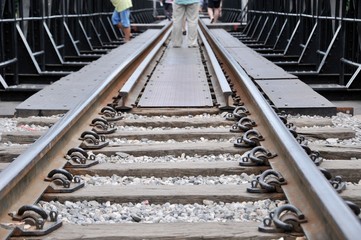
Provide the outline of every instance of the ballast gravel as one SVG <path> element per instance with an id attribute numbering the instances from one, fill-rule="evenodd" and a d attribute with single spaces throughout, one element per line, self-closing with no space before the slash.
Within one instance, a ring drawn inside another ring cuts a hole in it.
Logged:
<path id="1" fill-rule="evenodd" d="M 41 201 L 37 203 L 47 211 L 53 210 L 57 210 L 59 214 L 59 218 L 66 222 L 77 224 L 108 223 L 126 223 L 130 222 L 155 223 L 190 222 L 226 222 L 233 221 L 237 222 L 248 221 L 254 221 L 261 222 L 273 210 L 278 206 L 285 204 L 285 201 L 277 201 L 265 200 L 252 202 L 227 203 L 204 200 L 202 204 L 173 204 L 169 203 L 161 204 L 152 204 L 146 199 L 140 203 L 126 203 L 122 204 L 107 202 L 101 203 L 94 201 L 68 202 L 62 203 L 54 201 L 48 202 Z M 195 185 L 206 184 L 243 184 L 253 180 L 256 177 L 252 175 L 241 174 L 240 176 L 198 177 L 166 178 L 143 178 L 112 176 L 113 177 L 85 176 L 83 178 L 87 185 L 103 185 L 107 184 L 118 185 L 135 185 L 139 184 L 168 185 L 186 185 L 191 184 Z M 241 155 L 233 155 L 227 154 L 203 156 L 188 156 L 184 154 L 177 157 L 173 156 L 151 157 L 146 156 L 138 157 L 131 156 L 123 153 L 118 153 L 114 156 L 110 157 L 100 154 L 96 155 L 96 159 L 101 162 L 122 163 L 144 163 L 192 161 L 197 162 L 204 161 L 208 162 L 227 161 L 239 161 Z M 359 119 L 346 114 L 339 113 L 331 119 L 336 127 L 350 127 L 356 131 L 356 138 L 348 140 L 329 139 L 325 141 L 318 141 L 321 143 L 361 144 L 361 123 Z M 17 126 L 17 119 L 0 118 L 0 132 L 23 131 L 42 131 L 47 129 L 47 127 L 35 126 Z M 149 117 L 125 113 L 123 119 L 169 119 L 174 117 L 160 116 L 162 117 Z M 201 118 L 206 119 L 219 118 L 219 115 L 215 115 L 203 114 L 204 115 L 175 117 L 180 119 Z M 146 128 L 120 127 L 123 131 L 141 130 L 139 131 L 162 130 L 157 128 Z M 120 139 L 113 144 L 133 143 L 137 143 L 124 139 Z M 145 139 L 138 142 L 141 143 L 154 143 Z M 228 141 L 233 142 L 233 139 L 225 139 L 224 141 Z M 301 118 L 312 118 L 316 117 L 309 116 Z M 207 141 L 205 138 L 196 141 Z"/>
<path id="2" fill-rule="evenodd" d="M 179 143 L 179 141 L 173 140 L 175 139 L 170 139 L 166 141 L 157 141 L 144 138 L 145 139 L 137 140 L 131 140 L 124 138 L 118 139 L 120 138 L 109 139 L 109 145 L 112 146 L 120 146 L 124 144 L 159 144 L 170 143 L 174 143 L 174 144 Z M 206 139 L 202 137 L 203 138 L 192 140 L 185 140 L 180 142 L 184 143 L 198 143 L 213 142 L 211 143 L 226 142 L 232 143 L 236 140 L 235 136 L 228 139 Z"/>
<path id="3" fill-rule="evenodd" d="M 80 176 L 86 185 L 98 186 L 109 185 L 120 185 L 124 186 L 129 185 L 135 186 L 133 185 L 223 185 L 221 184 L 234 185 L 247 184 L 256 179 L 256 177 L 254 174 L 248 175 L 244 173 L 240 175 L 232 175 L 210 176 L 195 176 L 173 177 L 165 177 L 161 178 L 153 177 L 140 177 L 124 176 L 120 176 L 114 175 L 110 177 L 94 176 L 86 175 Z"/>
<path id="4" fill-rule="evenodd" d="M 94 201 L 84 201 L 72 202 L 66 201 L 62 203 L 54 201 L 48 202 L 41 201 L 37 204 L 48 212 L 54 210 L 58 211 L 60 220 L 74 224 L 120 223 L 130 223 L 134 222 L 149 223 L 164 223 L 187 222 L 195 223 L 198 222 L 241 222 L 252 221 L 261 222 L 272 211 L 278 206 L 285 204 L 285 201 L 272 201 L 268 199 L 254 202 L 246 202 L 230 203 L 216 202 L 208 200 L 203 200 L 203 204 L 173 204 L 169 203 L 161 204 L 153 204 L 146 200 L 140 203 L 126 203 L 122 204 L 107 202 L 101 203 Z"/>
<path id="5" fill-rule="evenodd" d="M 109 157 L 103 154 L 97 154 L 95 159 L 101 163 L 115 163 L 119 164 L 142 163 L 164 163 L 187 162 L 220 162 L 239 161 L 242 155 L 237 154 L 233 155 L 233 154 L 206 155 L 201 156 L 196 154 L 197 155 L 190 156 L 183 153 L 179 156 L 169 155 L 157 157 L 144 156 L 140 156 L 136 157 L 119 151 L 116 155 Z"/>
<path id="6" fill-rule="evenodd" d="M 360 145 L 361 143 L 361 122 L 360 118 L 352 116 L 348 114 L 340 113 L 338 113 L 337 116 L 332 117 L 332 121 L 334 125 L 334 127 L 339 127 L 350 128 L 355 131 L 356 135 L 355 138 L 347 139 L 330 138 L 325 140 L 309 140 L 309 142 L 312 142 L 318 144 L 332 144 L 351 145 L 349 146 L 356 145 Z"/>

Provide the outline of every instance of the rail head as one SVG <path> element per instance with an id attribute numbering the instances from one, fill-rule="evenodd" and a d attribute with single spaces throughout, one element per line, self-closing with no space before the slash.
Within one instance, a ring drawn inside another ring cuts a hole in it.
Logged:
<path id="1" fill-rule="evenodd" d="M 226 78 L 218 61 L 212 49 L 207 40 L 200 27 L 198 27 L 198 33 L 201 39 L 205 49 L 207 53 L 211 63 L 221 90 L 223 94 L 223 99 L 219 99 L 220 107 L 221 108 L 227 108 L 233 105 L 232 92 L 232 91 Z"/>
<path id="2" fill-rule="evenodd" d="M 144 60 L 138 67 L 136 71 L 130 76 L 128 80 L 120 90 L 119 93 L 121 103 L 120 105 L 124 108 L 132 108 L 132 106 L 128 104 L 127 103 L 127 98 L 129 94 L 132 90 L 138 81 L 141 76 L 144 72 L 149 64 L 154 58 L 166 41 L 169 37 L 172 30 L 168 30 L 164 36 L 160 41 L 151 51 Z"/>

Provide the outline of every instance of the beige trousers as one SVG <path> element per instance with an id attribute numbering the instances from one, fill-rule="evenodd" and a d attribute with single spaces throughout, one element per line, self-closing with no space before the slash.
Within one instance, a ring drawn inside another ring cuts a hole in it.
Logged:
<path id="1" fill-rule="evenodd" d="M 183 41 L 182 30 L 182 26 L 183 18 L 186 17 L 187 22 L 188 26 L 187 39 L 189 47 L 197 47 L 197 28 L 199 13 L 199 3 L 185 5 L 173 3 L 173 16 L 174 20 L 172 34 L 173 47 L 181 47 Z"/>

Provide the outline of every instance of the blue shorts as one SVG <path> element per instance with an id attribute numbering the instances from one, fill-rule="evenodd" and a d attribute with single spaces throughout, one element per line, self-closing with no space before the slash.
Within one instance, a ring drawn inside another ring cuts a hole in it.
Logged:
<path id="1" fill-rule="evenodd" d="M 121 12 L 118 12 L 114 10 L 112 17 L 112 21 L 113 25 L 118 25 L 116 24 L 121 23 L 123 27 L 128 28 L 130 27 L 130 10 L 128 9 L 125 10 Z"/>

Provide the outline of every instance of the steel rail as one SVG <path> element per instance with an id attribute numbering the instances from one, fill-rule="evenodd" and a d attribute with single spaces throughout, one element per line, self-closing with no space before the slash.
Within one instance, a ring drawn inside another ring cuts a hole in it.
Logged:
<path id="1" fill-rule="evenodd" d="M 159 33 L 154 35 L 146 44 L 135 52 L 123 63 L 116 67 L 92 94 L 88 97 L 84 99 L 75 107 L 71 110 L 29 148 L 0 173 L 0 223 L 5 223 L 12 222 L 11 218 L 7 215 L 9 212 L 16 211 L 22 206 L 26 204 L 34 204 L 42 195 L 49 183 L 45 182 L 44 179 L 49 172 L 56 168 L 62 168 L 66 163 L 64 157 L 66 149 L 79 146 L 80 140 L 74 140 L 74 136 L 80 136 L 81 132 L 89 128 L 89 119 L 100 112 L 101 108 L 105 106 L 100 104 L 105 101 L 111 102 L 113 96 L 117 96 L 117 92 L 127 79 L 126 77 L 130 75 L 129 71 L 134 71 L 144 58 L 164 35 L 169 28 L 170 24 L 167 24 Z M 0 228 L 0 236 L 5 239 L 11 235 L 13 229 Z M 118 80 L 122 76 L 121 81 Z"/>
<path id="2" fill-rule="evenodd" d="M 216 57 L 211 48 L 204 35 L 200 29 L 200 27 L 198 27 L 198 33 L 201 39 L 204 46 L 214 70 L 219 85 L 223 94 L 222 99 L 220 96 L 216 95 L 218 104 L 220 104 L 219 108 L 228 108 L 232 106 L 233 105 L 232 92 L 232 91 L 229 85 L 225 76 L 224 75 L 220 65 L 219 64 Z"/>
<path id="3" fill-rule="evenodd" d="M 143 74 L 149 65 L 151 61 L 153 61 L 155 57 L 171 34 L 171 30 L 168 30 L 168 31 L 164 36 L 161 41 L 157 44 L 138 67 L 136 71 L 130 77 L 119 92 L 119 96 L 121 96 L 120 103 L 119 105 L 124 109 L 131 109 L 133 104 L 135 100 L 134 98 L 138 97 L 139 93 L 133 94 L 133 97 L 130 101 L 128 98 L 129 95 L 132 90 L 137 83 L 142 74 Z"/>
<path id="4" fill-rule="evenodd" d="M 211 32 L 206 30 L 205 24 L 201 23 L 202 28 L 212 45 L 214 49 L 238 79 L 243 95 L 241 96 L 242 100 L 246 100 L 252 103 L 255 113 L 251 116 L 255 115 L 261 121 L 258 125 L 262 126 L 262 132 L 260 132 L 266 139 L 269 138 L 268 144 L 275 149 L 270 149 L 270 151 L 277 150 L 278 157 L 270 160 L 271 167 L 282 174 L 287 182 L 282 188 L 289 202 L 299 209 L 305 215 L 307 222 L 301 225 L 308 239 L 358 239 L 361 234 L 361 225 L 359 220 L 332 187 L 292 135 L 259 91 L 254 83 L 238 63 L 220 43 Z"/>

